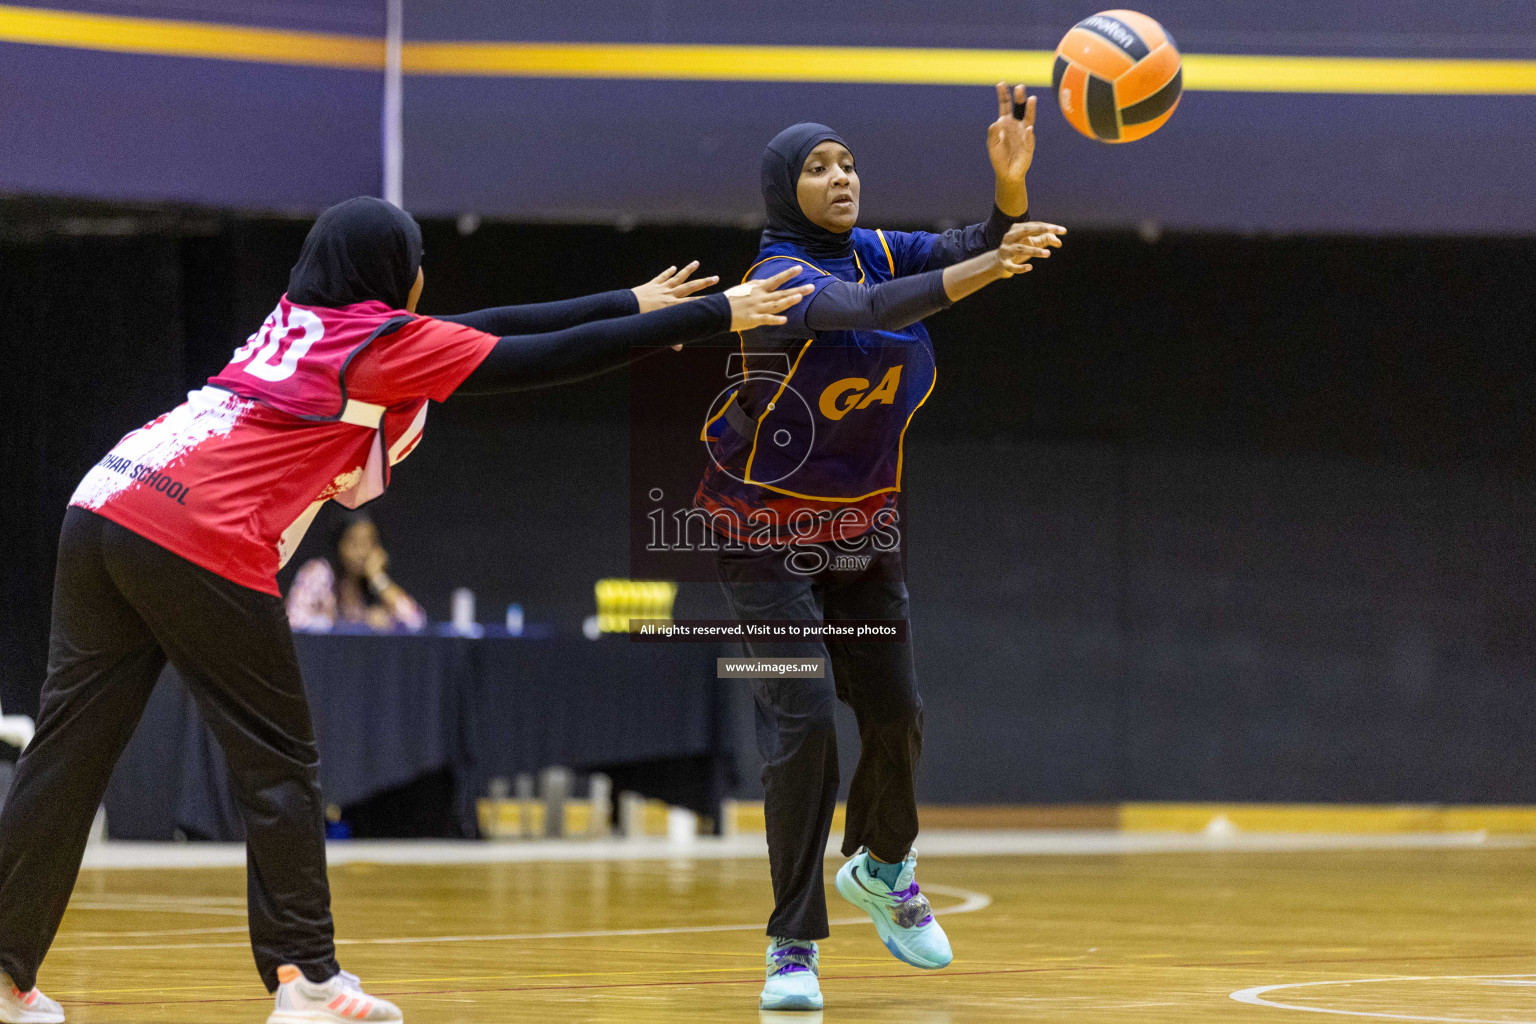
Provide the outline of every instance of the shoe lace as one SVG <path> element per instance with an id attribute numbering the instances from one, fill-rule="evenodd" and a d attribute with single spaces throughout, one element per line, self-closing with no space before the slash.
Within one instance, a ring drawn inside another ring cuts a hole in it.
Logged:
<path id="1" fill-rule="evenodd" d="M 812 947 L 793 945 L 776 947 L 770 954 L 773 960 L 773 965 L 769 972 L 769 976 L 817 970 L 818 952 Z"/>
<path id="2" fill-rule="evenodd" d="M 344 970 L 338 973 L 337 978 L 342 986 L 353 991 L 361 992 L 362 991 L 359 977 Z"/>
<path id="3" fill-rule="evenodd" d="M 921 927 L 929 923 L 932 918 L 931 904 L 921 892 L 918 885 L 915 881 L 905 889 L 891 892 L 891 897 L 895 901 L 890 911 L 893 921 L 901 928 Z"/>

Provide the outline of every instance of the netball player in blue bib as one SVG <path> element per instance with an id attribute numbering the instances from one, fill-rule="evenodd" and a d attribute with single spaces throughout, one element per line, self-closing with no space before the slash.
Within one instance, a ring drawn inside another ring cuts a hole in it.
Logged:
<path id="1" fill-rule="evenodd" d="M 941 234 L 857 229 L 861 184 L 850 145 L 824 124 L 799 123 L 778 134 L 764 152 L 761 179 L 768 220 L 751 280 L 799 268 L 791 283 L 816 289 L 778 325 L 743 335 L 740 386 L 704 429 L 712 460 L 696 498 L 716 529 L 734 541 L 717 558 L 724 589 L 737 615 L 743 620 L 907 620 L 897 509 L 905 431 L 935 384 L 934 352 L 921 320 L 988 284 L 1030 270 L 1028 262 L 1060 246 L 1061 226 L 1024 222 L 1028 205 L 1025 177 L 1034 153 L 1034 99 L 998 84 L 999 115 L 987 135 L 996 180 L 995 205 L 988 221 Z M 853 707 L 862 748 L 849 793 L 838 893 L 869 913 L 885 946 L 914 967 L 942 968 L 952 960 L 949 943 L 915 880 L 917 820 L 913 778 L 921 746 L 922 710 L 909 643 L 831 639 L 747 644 L 753 657 L 822 658 L 826 678 L 764 678 L 753 681 L 775 906 L 770 922 L 763 1009 L 820 1009 L 817 941 L 829 934 L 822 865 L 839 783 L 833 711 L 839 698 Z"/>

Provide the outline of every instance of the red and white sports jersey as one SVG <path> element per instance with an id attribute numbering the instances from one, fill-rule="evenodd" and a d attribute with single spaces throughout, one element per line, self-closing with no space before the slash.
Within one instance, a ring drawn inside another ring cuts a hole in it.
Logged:
<path id="1" fill-rule="evenodd" d="M 412 451 L 422 434 L 428 400 L 445 401 L 495 346 L 496 337 L 470 328 L 414 315 L 374 300 L 335 309 L 294 305 L 286 297 L 221 372 L 177 408 L 125 436 L 82 480 L 71 500 L 240 585 L 277 595 L 275 574 L 290 557 L 321 506 L 333 498 L 353 508 L 383 493 L 392 467 Z"/>

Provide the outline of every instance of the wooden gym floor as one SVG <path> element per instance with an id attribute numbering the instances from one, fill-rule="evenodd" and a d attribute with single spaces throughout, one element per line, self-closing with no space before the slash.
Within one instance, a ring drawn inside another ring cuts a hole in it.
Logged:
<path id="1" fill-rule="evenodd" d="M 951 969 L 925 973 L 895 962 L 829 887 L 834 935 L 821 945 L 825 1014 L 762 1014 L 763 1020 L 965 1024 L 992 1022 L 1290 1022 L 1320 1019 L 1536 1022 L 1536 847 L 1513 840 L 1502 844 L 1283 852 L 1211 849 L 1171 853 L 923 857 L 919 876 L 939 909 L 958 953 Z M 765 859 L 678 859 L 411 866 L 345 862 L 332 866 L 341 960 L 376 993 L 397 1000 L 415 1023 L 756 1021 L 764 941 L 760 926 L 770 907 Z M 271 1006 L 255 977 L 244 935 L 243 870 L 220 869 L 86 870 L 40 983 L 78 1024 L 262 1022 Z"/>

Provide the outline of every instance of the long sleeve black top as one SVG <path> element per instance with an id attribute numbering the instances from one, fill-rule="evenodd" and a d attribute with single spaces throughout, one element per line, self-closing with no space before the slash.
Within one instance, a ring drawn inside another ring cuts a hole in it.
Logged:
<path id="1" fill-rule="evenodd" d="M 509 325 L 548 325 L 576 321 L 576 325 L 544 332 L 504 335 L 455 394 L 478 395 L 523 391 L 585 379 L 630 362 L 632 347 L 659 347 L 702 340 L 729 331 L 731 320 L 729 300 L 721 293 L 637 315 L 634 294 L 625 291 L 529 307 L 505 307 L 440 318 L 494 332 Z M 621 294 L 628 297 L 628 315 L 609 314 L 607 318 L 591 320 L 592 311 L 601 308 L 620 310 Z"/>
<path id="2" fill-rule="evenodd" d="M 942 274 L 944 268 L 998 247 L 1011 223 L 1027 218 L 1027 212 L 1020 218 L 1009 217 L 994 205 L 988 220 L 961 228 L 951 229 L 937 235 L 921 272 L 875 285 L 838 281 L 821 288 L 809 301 L 804 316 L 806 326 L 817 331 L 872 329 L 898 330 L 952 305 L 943 287 Z"/>
<path id="3" fill-rule="evenodd" d="M 440 320 L 461 324 L 498 336 L 532 334 L 560 330 L 597 320 L 633 315 L 639 312 L 637 298 L 632 290 L 622 289 L 564 300 L 489 308 L 467 313 L 434 317 Z"/>

